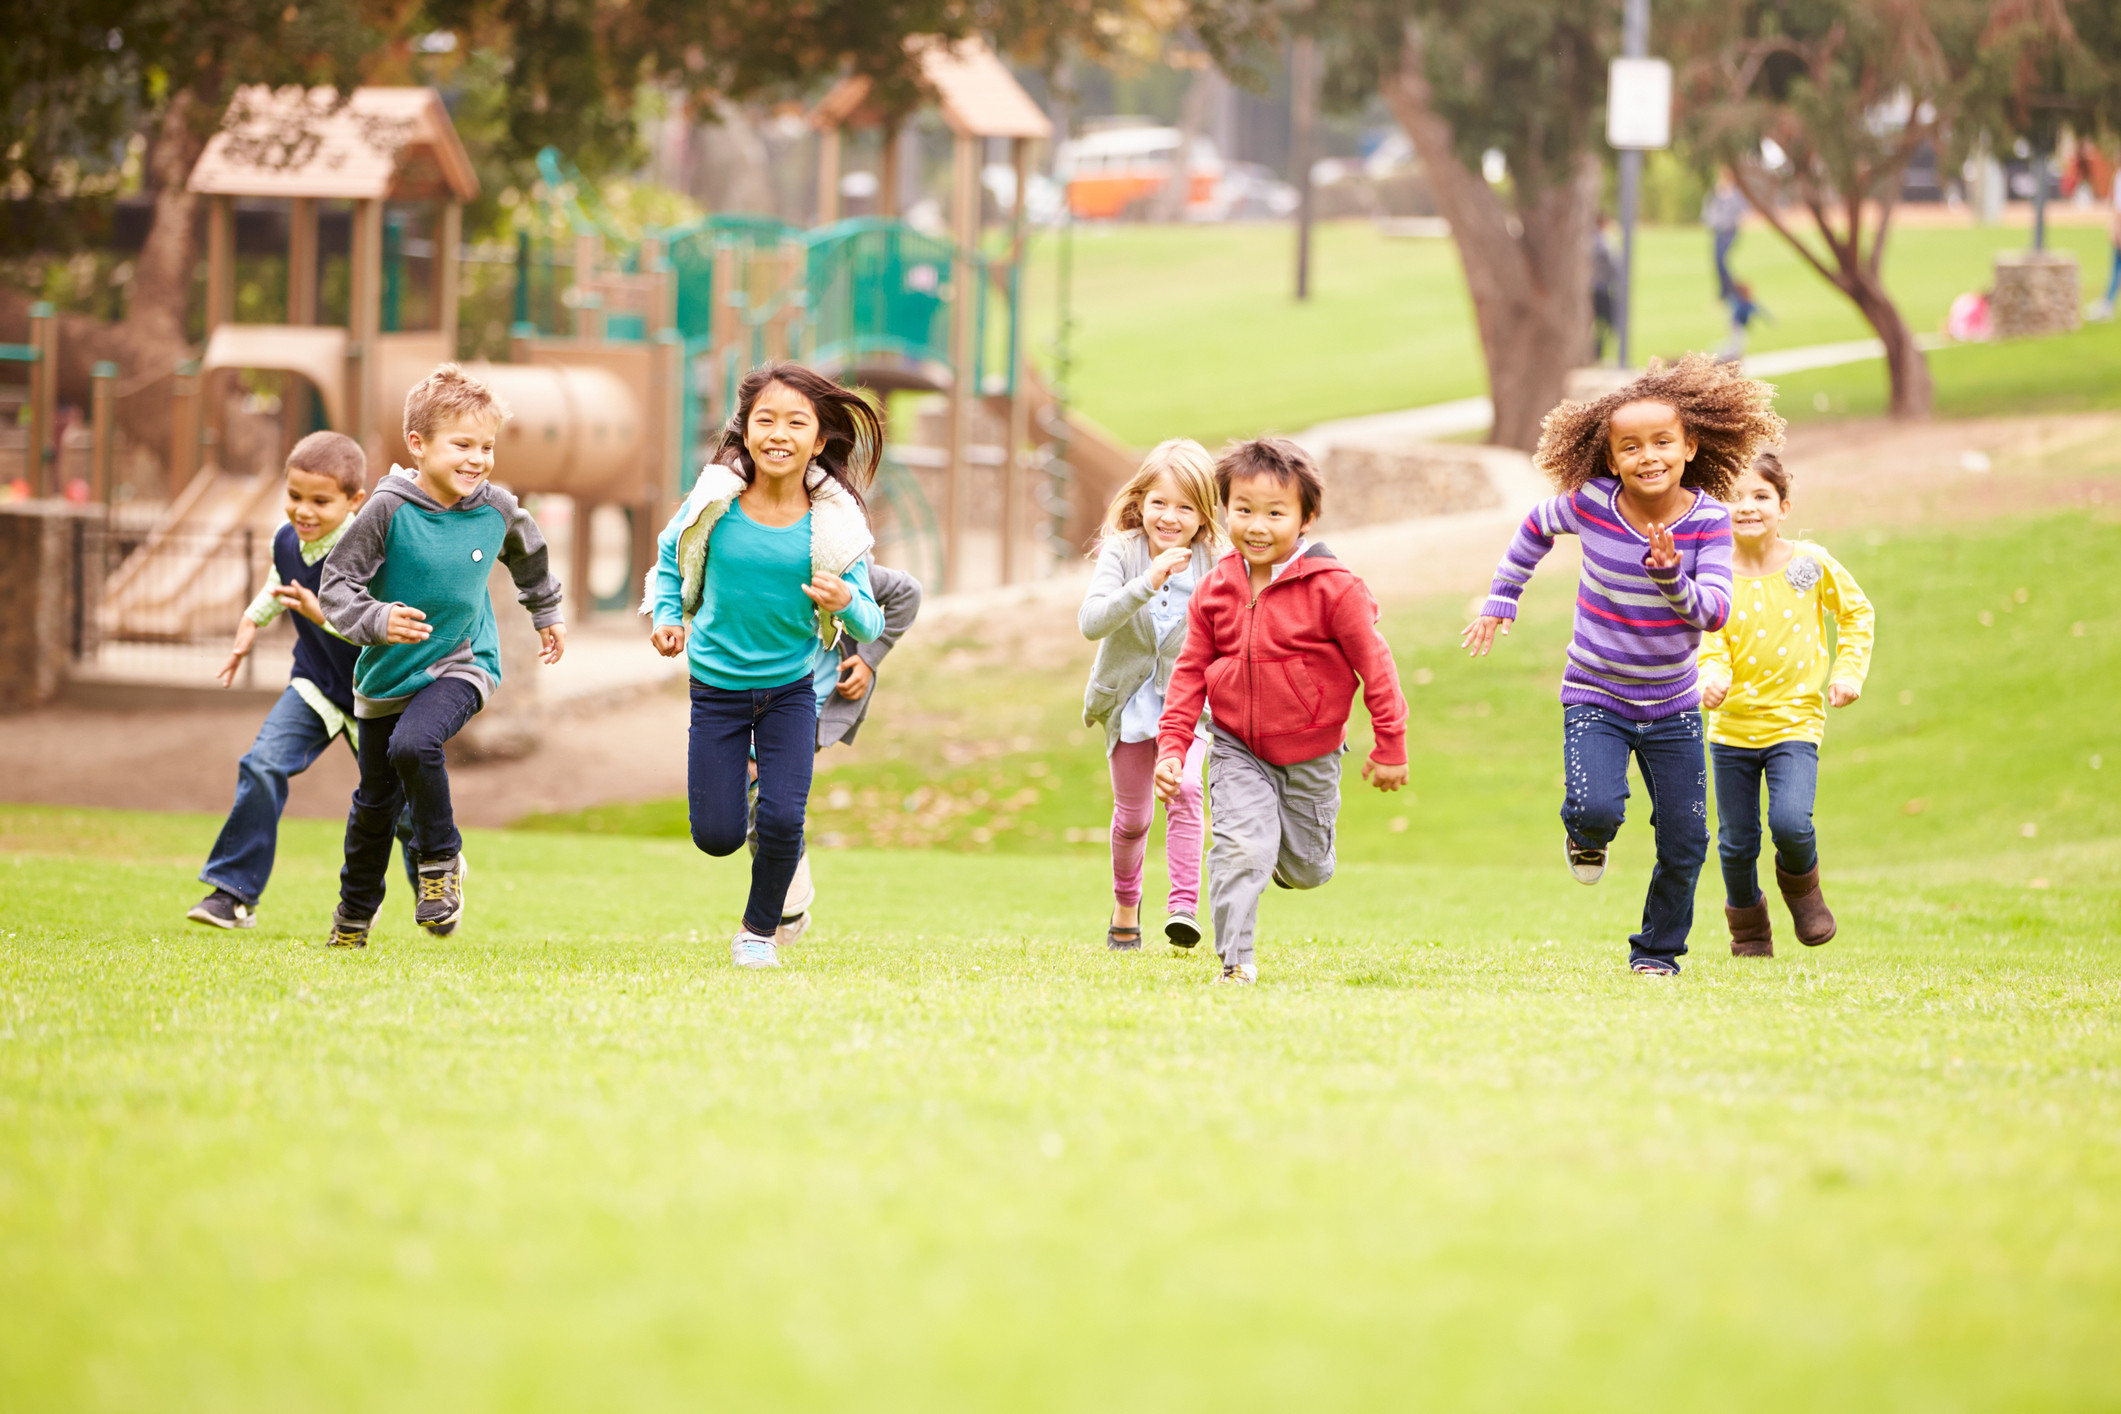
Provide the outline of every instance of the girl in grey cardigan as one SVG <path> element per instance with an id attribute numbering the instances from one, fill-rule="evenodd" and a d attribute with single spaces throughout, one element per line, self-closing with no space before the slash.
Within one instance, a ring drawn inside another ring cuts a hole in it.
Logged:
<path id="1" fill-rule="evenodd" d="M 1218 524 L 1212 459 L 1199 443 L 1175 438 L 1157 446 L 1108 507 L 1090 588 L 1079 614 L 1079 628 L 1100 645 L 1085 694 L 1084 722 L 1104 726 L 1114 797 L 1111 839 L 1115 904 L 1105 941 L 1112 950 L 1139 950 L 1143 863 L 1153 812 L 1157 729 L 1169 676 L 1185 643 L 1191 590 L 1227 545 Z M 1192 948 L 1202 936 L 1197 916 L 1203 833 L 1201 760 L 1206 737 L 1201 734 L 1186 759 L 1185 786 L 1166 808 L 1166 850 L 1170 889 L 1165 934 L 1178 947 Z"/>

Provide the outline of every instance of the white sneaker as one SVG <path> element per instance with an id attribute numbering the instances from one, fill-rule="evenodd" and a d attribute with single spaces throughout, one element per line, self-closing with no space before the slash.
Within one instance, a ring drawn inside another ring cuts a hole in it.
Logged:
<path id="1" fill-rule="evenodd" d="M 784 917 L 777 928 L 773 941 L 778 948 L 795 944 L 807 931 L 811 924 L 811 914 L 807 911 L 792 917 Z"/>
<path id="2" fill-rule="evenodd" d="M 809 912 L 816 899 L 816 891 L 812 877 L 807 847 L 799 858 L 781 913 L 784 919 Z"/>
<path id="3" fill-rule="evenodd" d="M 764 937 L 741 929 L 732 940 L 732 962 L 739 967 L 755 969 L 780 966 L 775 940 L 770 937 Z"/>
<path id="4" fill-rule="evenodd" d="M 1606 871 L 1608 854 L 1606 848 L 1593 849 L 1580 847 L 1565 835 L 1565 854 L 1569 871 L 1572 877 L 1582 884 L 1589 885 L 1597 883 Z"/>
<path id="5" fill-rule="evenodd" d="M 1223 967 L 1219 980 L 1224 983 L 1249 985 L 1257 982 L 1257 968 L 1255 963 L 1227 964 Z"/>

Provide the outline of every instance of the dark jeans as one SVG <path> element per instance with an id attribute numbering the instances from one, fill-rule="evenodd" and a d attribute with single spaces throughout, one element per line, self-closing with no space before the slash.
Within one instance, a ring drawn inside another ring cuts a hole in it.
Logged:
<path id="1" fill-rule="evenodd" d="M 1693 915 L 1694 890 L 1707 853 L 1706 776 L 1701 715 L 1694 711 L 1641 723 L 1594 705 L 1571 705 L 1564 708 L 1565 798 L 1561 813 L 1569 837 L 1583 847 L 1606 848 L 1623 823 L 1628 795 L 1627 766 L 1632 752 L 1650 792 L 1657 855 L 1644 908 L 1641 931 L 1631 936 L 1631 961 L 1649 957 L 1671 960 L 1685 953 Z"/>
<path id="2" fill-rule="evenodd" d="M 325 723 L 294 688 L 289 686 L 269 712 L 250 750 L 239 760 L 237 785 L 233 805 L 198 879 L 231 894 L 255 910 L 270 877 L 275 859 L 278 824 L 288 796 L 290 779 L 308 769 L 329 749 L 333 738 Z M 401 816 L 396 829 L 400 840 L 410 839 L 409 817 Z M 404 858 L 409 879 L 415 871 L 409 847 Z"/>
<path id="3" fill-rule="evenodd" d="M 1728 301 L 1736 289 L 1736 282 L 1729 265 L 1730 252 L 1738 236 L 1737 227 L 1726 230 L 1716 230 L 1713 234 L 1713 260 L 1718 282 L 1718 300 Z"/>
<path id="4" fill-rule="evenodd" d="M 454 823 L 443 747 L 481 707 L 477 689 L 462 679 L 444 678 L 419 691 L 395 716 L 360 720 L 359 781 L 349 810 L 341 884 L 343 914 L 351 919 L 369 919 L 382 907 L 392 829 L 402 807 L 409 802 L 412 821 L 411 850 L 422 863 L 454 857 L 461 849 L 461 837 Z"/>
<path id="5" fill-rule="evenodd" d="M 688 754 L 689 819 L 692 838 L 699 850 L 716 857 L 731 855 L 746 844 L 748 765 L 755 755 L 759 773 L 755 818 L 757 842 L 743 924 L 750 932 L 772 938 L 804 845 L 805 810 L 812 780 L 818 707 L 812 679 L 807 676 L 771 689 L 723 690 L 694 679 L 690 683 L 692 714 Z"/>
<path id="6" fill-rule="evenodd" d="M 1813 815 L 1818 769 L 1818 747 L 1811 742 L 1792 741 L 1755 749 L 1711 743 L 1709 750 L 1715 777 L 1716 800 L 1719 817 L 1718 846 L 1728 905 L 1745 908 L 1763 898 L 1756 870 L 1762 845 L 1760 791 L 1764 777 L 1768 792 L 1768 831 L 1775 845 L 1777 865 L 1788 874 L 1805 874 L 1817 865 Z"/>

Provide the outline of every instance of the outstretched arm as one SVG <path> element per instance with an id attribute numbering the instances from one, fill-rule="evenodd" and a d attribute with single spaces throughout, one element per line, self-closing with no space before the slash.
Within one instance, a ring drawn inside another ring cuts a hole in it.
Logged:
<path id="1" fill-rule="evenodd" d="M 1520 596 L 1540 562 L 1552 549 L 1557 535 L 1577 532 L 1571 496 L 1558 496 L 1538 503 L 1518 528 L 1497 567 L 1483 611 L 1462 632 L 1461 645 L 1472 656 L 1485 656 L 1498 634 L 1506 636 L 1517 614 Z"/>

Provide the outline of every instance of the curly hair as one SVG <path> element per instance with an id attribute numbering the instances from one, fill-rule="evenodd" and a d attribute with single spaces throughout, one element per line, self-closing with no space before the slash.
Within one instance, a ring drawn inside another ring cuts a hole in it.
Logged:
<path id="1" fill-rule="evenodd" d="M 1699 449 L 1680 480 L 1722 500 L 1737 476 L 1752 466 L 1757 454 L 1780 443 L 1786 423 L 1773 409 L 1774 387 L 1743 375 L 1734 363 L 1720 363 L 1698 352 L 1671 364 L 1652 357 L 1643 376 L 1615 391 L 1590 401 L 1564 401 L 1545 417 L 1533 464 L 1565 492 L 1577 490 L 1595 478 L 1612 475 L 1608 447 L 1612 414 L 1630 403 L 1649 401 L 1672 406 Z"/>

